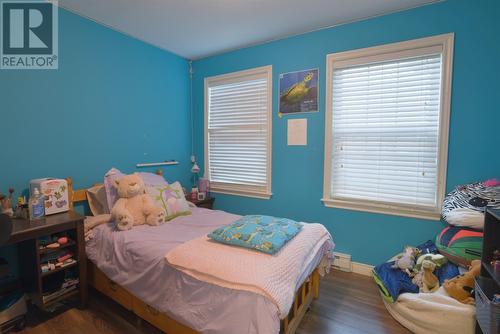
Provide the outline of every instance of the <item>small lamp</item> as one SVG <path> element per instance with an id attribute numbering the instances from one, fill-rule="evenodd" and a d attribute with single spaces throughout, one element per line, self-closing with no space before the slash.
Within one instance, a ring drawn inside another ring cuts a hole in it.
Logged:
<path id="1" fill-rule="evenodd" d="M 191 169 L 191 173 L 193 174 L 193 187 L 197 187 L 198 177 L 198 173 L 200 172 L 200 168 L 196 162 L 195 158 L 193 155 L 191 160 L 193 164 L 193 165 Z"/>
<path id="2" fill-rule="evenodd" d="M 200 171 L 200 169 L 196 162 L 197 161 L 195 161 L 191 169 L 191 172 L 195 174 L 199 173 Z"/>

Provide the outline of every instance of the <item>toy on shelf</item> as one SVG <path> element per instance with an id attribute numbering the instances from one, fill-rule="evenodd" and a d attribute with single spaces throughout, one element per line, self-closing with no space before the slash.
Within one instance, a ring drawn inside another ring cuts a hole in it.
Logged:
<path id="1" fill-rule="evenodd" d="M 500 271 L 500 250 L 495 250 L 493 253 L 492 260 L 490 263 L 494 270 L 495 271 Z"/>
<path id="2" fill-rule="evenodd" d="M 68 238 L 66 237 L 60 237 L 59 239 L 58 237 L 57 243 L 61 245 L 64 245 L 68 243 Z"/>
<path id="3" fill-rule="evenodd" d="M 26 198 L 23 196 L 19 197 L 18 197 L 15 211 L 14 215 L 16 218 L 25 219 L 29 219 L 29 207 L 27 203 Z"/>
<path id="4" fill-rule="evenodd" d="M 448 280 L 443 284 L 446 291 L 451 297 L 457 300 L 462 303 L 467 304 L 474 304 L 475 302 L 474 297 L 472 292 L 474 288 L 474 281 L 475 277 L 479 276 L 481 267 L 481 260 L 472 260 L 470 268 L 469 266 L 469 271 L 452 279 Z"/>
<path id="5" fill-rule="evenodd" d="M 72 246 L 74 243 L 74 241 L 64 234 L 54 234 L 56 235 L 42 237 L 38 238 L 39 248 L 41 250 L 55 250 L 64 246 Z"/>
<path id="6" fill-rule="evenodd" d="M 12 202 L 12 197 L 15 190 L 13 188 L 9 188 L 9 196 L 6 196 L 2 194 L 0 194 L 0 213 L 8 215 L 11 218 L 14 214 Z"/>

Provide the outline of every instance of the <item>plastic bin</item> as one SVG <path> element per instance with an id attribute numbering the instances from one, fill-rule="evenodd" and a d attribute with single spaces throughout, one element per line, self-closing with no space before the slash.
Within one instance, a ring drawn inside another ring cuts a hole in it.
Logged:
<path id="1" fill-rule="evenodd" d="M 500 333 L 500 303 L 492 303 L 493 295 L 494 293 L 498 293 L 498 285 L 491 279 L 483 277 L 477 277 L 475 283 L 476 318 L 484 334 L 496 334 Z"/>

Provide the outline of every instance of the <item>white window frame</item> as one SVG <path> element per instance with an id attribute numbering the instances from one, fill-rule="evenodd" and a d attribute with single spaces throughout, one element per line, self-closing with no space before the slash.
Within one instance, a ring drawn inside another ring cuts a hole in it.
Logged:
<path id="1" fill-rule="evenodd" d="M 241 185 L 210 182 L 210 192 L 257 198 L 262 199 L 270 199 L 272 195 L 271 189 L 272 179 L 272 88 L 272 65 L 269 65 L 256 68 L 235 72 L 204 78 L 204 169 L 204 176 L 210 180 L 209 158 L 208 145 L 208 102 L 209 98 L 208 94 L 208 90 L 211 85 L 217 84 L 234 82 L 239 80 L 244 77 L 259 75 L 264 74 L 267 78 L 268 83 L 267 92 L 267 115 L 268 119 L 267 130 L 267 154 L 266 177 L 267 177 L 265 189 L 261 187 L 254 187 L 246 185 Z"/>
<path id="2" fill-rule="evenodd" d="M 338 208 L 402 216 L 435 220 L 439 220 L 441 207 L 445 194 L 447 164 L 451 90 L 454 33 L 440 35 L 384 45 L 343 52 L 328 54 L 326 58 L 326 95 L 325 130 L 325 150 L 323 196 L 322 201 L 326 207 Z M 368 201 L 332 197 L 330 193 L 331 186 L 332 138 L 332 80 L 335 64 L 357 64 L 384 61 L 389 53 L 392 59 L 396 52 L 402 58 L 420 53 L 425 54 L 426 50 L 437 50 L 442 52 L 442 77 L 440 112 L 439 120 L 440 128 L 438 136 L 438 160 L 437 207 L 433 210 L 426 210 L 406 205 L 401 205 L 372 201 Z"/>

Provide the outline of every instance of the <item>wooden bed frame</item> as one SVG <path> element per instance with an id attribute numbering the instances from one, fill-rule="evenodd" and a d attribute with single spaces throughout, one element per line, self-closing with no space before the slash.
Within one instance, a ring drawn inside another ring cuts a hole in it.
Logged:
<path id="1" fill-rule="evenodd" d="M 162 331 L 169 334 L 197 334 L 198 332 L 185 325 L 178 322 L 167 315 L 148 305 L 119 285 L 111 280 L 100 270 L 96 266 L 93 262 L 88 261 L 88 281 L 91 286 L 135 314 L 140 318 L 150 323 Z M 317 267 L 299 288 L 295 293 L 293 305 L 288 315 L 280 321 L 280 333 L 285 334 L 294 334 L 298 326 L 313 300 L 319 298 L 319 286 L 320 276 Z M 72 178 L 68 178 L 68 191 L 70 206 L 72 209 L 74 204 L 88 201 L 86 189 L 77 190 L 73 190 Z"/>

